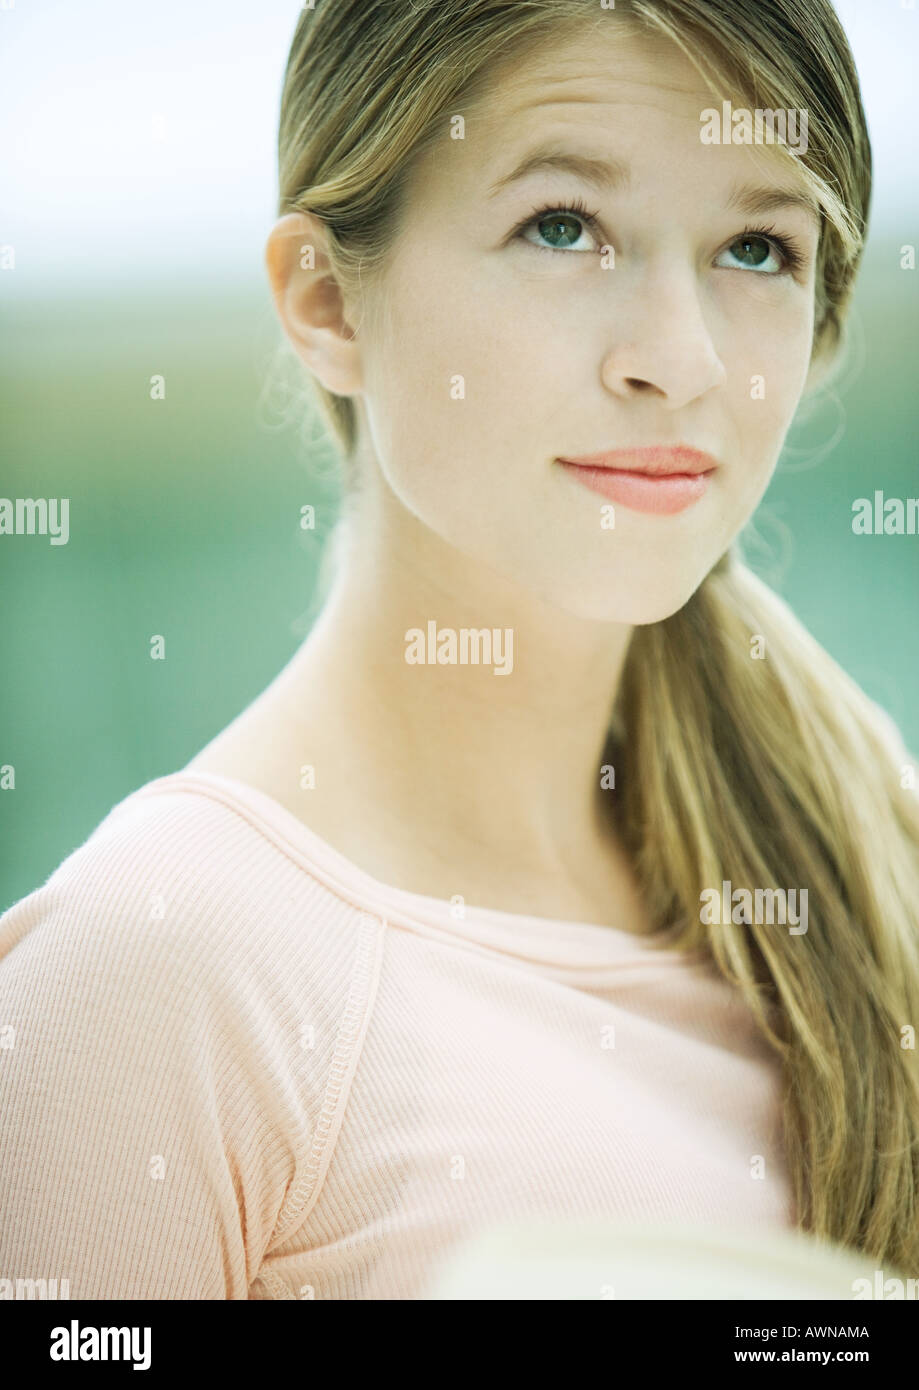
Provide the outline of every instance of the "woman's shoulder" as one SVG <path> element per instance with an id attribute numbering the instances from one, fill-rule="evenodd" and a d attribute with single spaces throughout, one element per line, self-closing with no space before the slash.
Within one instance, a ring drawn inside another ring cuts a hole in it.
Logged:
<path id="1" fill-rule="evenodd" d="M 63 1249 L 73 1297 L 244 1298 L 281 1222 L 292 1224 L 317 1186 L 315 1165 L 335 1138 L 333 1119 L 346 1095 L 340 1078 L 360 1040 L 358 1024 L 372 1000 L 370 971 L 363 969 L 373 930 L 354 931 L 324 903 L 322 886 L 233 796 L 173 774 L 141 787 L 119 802 L 46 882 L 0 916 L 0 1110 L 5 1118 L 0 1144 L 0 1246 L 8 1263 L 25 1276 L 56 1268 Z"/>
<path id="2" fill-rule="evenodd" d="M 75 971 L 85 980 L 90 970 L 115 988 L 157 984 L 164 990 L 205 984 L 222 997 L 250 998 L 253 981 L 271 982 L 278 1006 L 292 1007 L 293 991 L 322 992 L 324 1001 L 346 991 L 358 958 L 360 912 L 341 897 L 329 901 L 329 890 L 299 847 L 263 811 L 257 794 L 219 778 L 181 770 L 146 783 L 115 804 L 84 841 L 64 859 L 44 883 L 0 914 L 0 968 L 38 958 Z"/>

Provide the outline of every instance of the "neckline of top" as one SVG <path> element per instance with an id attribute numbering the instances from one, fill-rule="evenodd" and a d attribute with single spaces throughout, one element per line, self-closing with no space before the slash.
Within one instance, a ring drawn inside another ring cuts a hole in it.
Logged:
<path id="1" fill-rule="evenodd" d="M 125 799 L 179 791 L 208 796 L 227 806 L 264 833 L 267 828 L 292 859 L 305 863 L 314 875 L 360 910 L 402 925 L 425 927 L 534 961 L 564 967 L 587 968 L 625 962 L 695 965 L 706 958 L 707 952 L 676 950 L 660 936 L 645 938 L 609 925 L 544 917 L 467 904 L 460 919 L 451 901 L 406 890 L 377 879 L 334 847 L 284 805 L 252 785 L 222 774 L 187 768 L 150 781 Z"/>

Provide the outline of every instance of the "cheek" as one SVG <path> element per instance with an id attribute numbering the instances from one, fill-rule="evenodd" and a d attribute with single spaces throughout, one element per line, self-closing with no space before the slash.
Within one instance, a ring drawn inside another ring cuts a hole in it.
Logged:
<path id="1" fill-rule="evenodd" d="M 368 344 L 367 411 L 378 459 L 389 486 L 412 511 L 455 539 L 474 524 L 483 538 L 492 521 L 500 537 L 501 518 L 514 513 L 541 468 L 580 424 L 577 402 L 591 400 L 599 419 L 610 403 L 597 394 L 602 354 L 585 346 L 583 333 L 571 333 L 570 289 L 541 281 L 511 295 L 500 279 L 489 286 L 481 268 L 458 268 L 456 256 L 419 254 L 406 259 L 389 280 L 384 330 Z M 813 320 L 812 299 L 789 288 L 789 299 L 753 294 L 722 304 L 718 351 L 729 372 L 724 395 L 700 413 L 725 452 L 742 464 L 734 473 L 732 515 L 752 506 L 767 484 L 800 399 L 808 371 Z M 532 518 L 532 525 L 548 524 L 545 518 Z"/>
<path id="2" fill-rule="evenodd" d="M 414 496 L 462 507 L 464 498 L 480 504 L 484 479 L 493 494 L 511 480 L 514 458 L 551 447 L 553 416 L 563 418 L 572 390 L 549 391 L 556 351 L 545 339 L 544 316 L 502 308 L 498 296 L 473 292 L 459 276 L 453 282 L 412 265 L 412 282 L 400 292 L 392 290 L 386 331 L 369 345 L 366 406 L 380 463 L 392 488 L 410 502 Z"/>
<path id="3" fill-rule="evenodd" d="M 734 361 L 730 371 L 730 389 L 743 451 L 748 457 L 755 452 L 763 465 L 774 462 L 801 398 L 810 365 L 813 310 L 802 304 L 799 314 L 767 315 L 753 319 L 754 331 L 746 327 L 735 347 Z"/>

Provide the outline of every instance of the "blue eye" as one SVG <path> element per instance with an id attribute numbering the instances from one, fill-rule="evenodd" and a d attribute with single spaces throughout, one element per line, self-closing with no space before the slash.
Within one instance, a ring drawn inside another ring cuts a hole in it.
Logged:
<path id="1" fill-rule="evenodd" d="M 585 236 L 584 227 L 595 228 L 597 213 L 591 213 L 579 199 L 572 204 L 563 207 L 547 206 L 537 209 L 515 229 L 514 235 L 519 236 L 537 249 L 553 253 L 561 251 L 594 252 L 600 250 L 598 245 L 576 245 Z M 533 226 L 546 244 L 540 245 L 525 234 Z"/>
<path id="2" fill-rule="evenodd" d="M 716 258 L 715 264 L 722 268 L 751 270 L 760 274 L 775 275 L 803 269 L 805 258 L 797 246 L 790 239 L 778 236 L 770 229 L 750 229 L 745 231 L 720 253 L 718 257 L 729 256 L 735 257 L 733 264 L 724 262 Z"/>
<path id="3" fill-rule="evenodd" d="M 590 211 L 580 199 L 562 206 L 549 205 L 537 208 L 511 233 L 512 239 L 520 238 L 535 249 L 555 253 L 571 251 L 580 252 L 597 252 L 604 241 L 597 224 L 598 213 Z M 757 274 L 778 275 L 799 272 L 805 267 L 808 258 L 792 238 L 777 235 L 773 228 L 751 228 L 744 231 L 719 254 L 714 263 L 719 268 L 747 270 Z M 578 245 L 589 233 L 597 233 L 591 244 Z M 543 244 L 527 234 L 532 228 Z"/>

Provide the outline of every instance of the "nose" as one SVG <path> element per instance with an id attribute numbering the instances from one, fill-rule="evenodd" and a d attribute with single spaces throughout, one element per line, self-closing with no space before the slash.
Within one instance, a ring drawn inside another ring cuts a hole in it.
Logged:
<path id="1" fill-rule="evenodd" d="M 706 319 L 695 275 L 687 268 L 675 272 L 671 261 L 669 268 L 630 276 L 628 292 L 620 281 L 614 299 L 615 322 L 610 345 L 601 363 L 601 379 L 606 389 L 619 398 L 632 399 L 645 394 L 674 411 L 726 383 L 727 371 L 717 351 Z"/>

